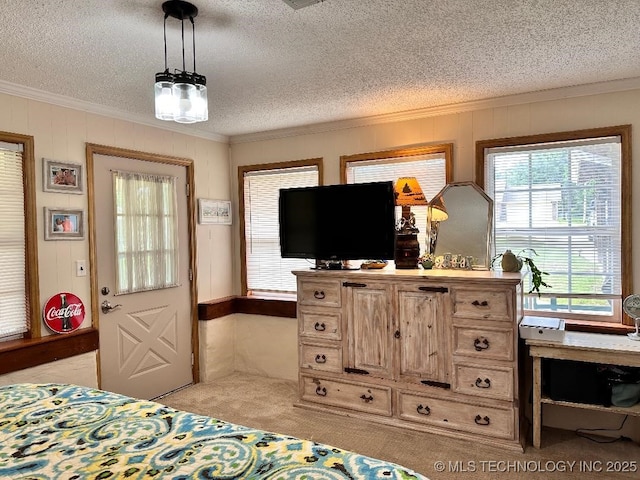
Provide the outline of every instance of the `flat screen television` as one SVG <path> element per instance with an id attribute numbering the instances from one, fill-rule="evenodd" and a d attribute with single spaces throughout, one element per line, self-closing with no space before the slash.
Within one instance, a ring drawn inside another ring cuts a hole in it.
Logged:
<path id="1" fill-rule="evenodd" d="M 395 236 L 395 207 L 393 182 L 372 182 L 370 183 L 348 184 L 281 189 L 279 199 L 279 227 L 281 255 L 285 258 L 302 258 L 329 261 L 377 259 L 385 260 L 394 258 Z"/>

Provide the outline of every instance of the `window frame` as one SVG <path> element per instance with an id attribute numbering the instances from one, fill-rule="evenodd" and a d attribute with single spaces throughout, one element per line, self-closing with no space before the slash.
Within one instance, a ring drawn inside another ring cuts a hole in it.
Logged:
<path id="1" fill-rule="evenodd" d="M 485 188 L 485 167 L 486 151 L 491 148 L 508 147 L 556 142 L 566 142 L 601 137 L 620 137 L 621 159 L 621 206 L 621 249 L 620 253 L 625 260 L 621 265 L 621 284 L 622 292 L 620 302 L 633 292 L 632 249 L 632 208 L 631 201 L 632 187 L 631 124 L 614 126 L 512 137 L 476 141 L 475 176 L 476 182 L 481 188 Z M 618 326 L 628 326 L 633 325 L 633 320 L 623 313 L 619 321 L 601 322 L 593 321 L 589 318 L 583 320 L 575 319 L 575 314 L 570 316 L 570 323 L 574 325 L 579 329 L 588 329 L 592 331 L 604 331 L 614 329 Z M 542 316 L 546 312 L 532 311 L 526 312 Z"/>
<path id="2" fill-rule="evenodd" d="M 246 165 L 238 167 L 238 188 L 239 210 L 240 239 L 241 295 L 245 296 L 249 295 L 248 289 L 246 255 L 247 251 L 246 240 L 245 209 L 244 186 L 244 178 L 246 173 L 267 170 L 272 170 L 315 166 L 318 170 L 318 185 L 323 185 L 323 157 L 291 161 Z M 288 296 L 290 295 L 284 294 L 269 295 L 269 297 Z M 262 295 L 252 294 L 251 296 L 258 297 Z"/>
<path id="3" fill-rule="evenodd" d="M 445 184 L 453 182 L 453 143 L 445 143 L 447 144 L 425 145 L 388 150 L 358 154 L 348 155 L 344 155 L 340 157 L 340 180 L 342 184 L 347 184 L 347 164 L 355 162 L 400 158 L 406 159 L 413 156 L 426 155 L 444 154 L 445 160 Z"/>
<path id="4" fill-rule="evenodd" d="M 39 289 L 38 254 L 38 237 L 29 233 L 37 232 L 36 193 L 34 143 L 34 137 L 7 132 L 0 132 L 0 142 L 12 143 L 22 145 L 22 177 L 24 201 L 24 213 L 23 222 L 25 241 L 25 285 L 28 329 L 23 335 L 21 339 L 41 338 L 41 319 Z M 20 342 L 20 339 L 0 342 L 0 345 L 8 343 Z"/>

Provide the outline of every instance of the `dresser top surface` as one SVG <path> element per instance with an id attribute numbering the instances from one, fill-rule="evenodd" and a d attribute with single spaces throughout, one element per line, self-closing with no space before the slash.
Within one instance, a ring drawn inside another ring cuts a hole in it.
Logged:
<path id="1" fill-rule="evenodd" d="M 297 270 L 292 272 L 295 276 L 304 277 L 306 276 L 318 278 L 349 278 L 391 280 L 435 279 L 440 280 L 491 280 L 502 281 L 513 284 L 518 284 L 522 279 L 522 273 L 512 273 L 498 272 L 491 270 L 434 269 L 429 270 L 419 269 L 395 269 L 389 266 L 382 269 L 354 270 L 318 270 L 314 269 L 302 270 Z"/>

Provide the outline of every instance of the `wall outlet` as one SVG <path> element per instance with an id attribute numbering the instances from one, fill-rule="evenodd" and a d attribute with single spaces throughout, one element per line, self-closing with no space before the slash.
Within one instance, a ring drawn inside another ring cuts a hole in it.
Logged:
<path id="1" fill-rule="evenodd" d="M 86 261 L 84 260 L 76 260 L 76 276 L 81 277 L 81 276 L 85 276 L 87 275 L 86 266 Z"/>

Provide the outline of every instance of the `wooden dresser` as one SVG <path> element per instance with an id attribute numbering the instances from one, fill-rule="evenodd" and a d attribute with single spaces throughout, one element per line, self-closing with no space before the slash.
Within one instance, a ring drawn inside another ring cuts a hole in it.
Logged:
<path id="1" fill-rule="evenodd" d="M 384 270 L 353 271 L 296 271 L 298 292 L 297 305 L 299 328 L 299 370 L 300 400 L 298 406 L 368 419 L 376 422 L 467 439 L 523 451 L 523 442 L 520 424 L 520 396 L 518 364 L 518 323 L 522 317 L 522 287 L 520 274 L 484 271 L 434 270 Z"/>

